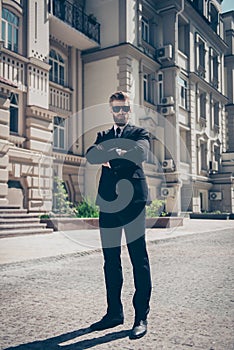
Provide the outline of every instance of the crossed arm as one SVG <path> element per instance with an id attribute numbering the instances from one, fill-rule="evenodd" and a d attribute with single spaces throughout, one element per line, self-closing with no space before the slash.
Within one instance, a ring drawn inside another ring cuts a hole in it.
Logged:
<path id="1" fill-rule="evenodd" d="M 131 142 L 131 147 L 127 149 L 123 149 L 118 147 L 113 147 L 110 141 L 105 141 L 100 133 L 98 133 L 97 138 L 94 144 L 88 149 L 86 153 L 86 157 L 89 163 L 94 164 L 102 164 L 108 166 L 108 161 L 115 159 L 123 159 L 128 160 L 135 163 L 140 163 L 146 160 L 149 149 L 149 137 L 147 131 L 142 131 L 139 135 L 138 139 Z"/>

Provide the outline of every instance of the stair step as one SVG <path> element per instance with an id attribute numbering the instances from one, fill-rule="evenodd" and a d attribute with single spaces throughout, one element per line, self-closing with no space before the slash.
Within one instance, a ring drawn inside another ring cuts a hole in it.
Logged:
<path id="1" fill-rule="evenodd" d="M 17 218 L 14 217 L 10 218 L 1 218 L 0 216 L 0 227 L 3 224 L 7 224 L 7 223 L 11 224 L 18 223 L 30 223 L 28 224 L 35 223 L 40 223 L 40 219 L 37 217 L 38 218 L 33 217 Z"/>
<path id="2" fill-rule="evenodd" d="M 18 208 L 13 209 L 9 209 L 3 208 L 1 206 L 0 210 L 0 214 L 7 213 L 5 214 L 9 213 L 14 214 L 23 213 L 27 213 L 27 209 L 16 209 Z"/>
<path id="3" fill-rule="evenodd" d="M 20 208 L 16 206 L 0 206 L 0 238 L 9 237 L 30 235 L 52 233 L 53 229 L 45 227 L 48 225 L 45 223 L 40 223 L 40 213 L 28 213 L 26 209 Z"/>
<path id="4" fill-rule="evenodd" d="M 10 224 L 6 223 L 8 224 L 1 224 L 0 227 L 0 232 L 7 229 L 7 230 L 18 229 L 22 229 L 30 227 L 32 229 L 36 229 L 40 228 L 42 229 L 46 228 L 47 224 L 43 223 L 38 223 L 27 225 L 27 223 L 23 223 L 19 224 L 20 223 L 14 224 Z"/>
<path id="5" fill-rule="evenodd" d="M 20 230 L 22 229 L 6 230 L 0 231 L 0 238 L 14 237 L 17 236 L 33 235 L 38 234 L 44 234 L 53 233 L 53 229 L 48 229 L 44 228 L 40 229 L 40 228 L 38 229 L 28 229 Z"/>
<path id="6" fill-rule="evenodd" d="M 35 213 L 26 213 L 28 212 L 22 213 L 11 213 L 7 212 L 9 213 L 0 213 L 0 218 L 30 218 L 28 217 L 34 218 L 32 217 L 36 218 L 39 218 L 39 215 Z"/>
<path id="7" fill-rule="evenodd" d="M 8 210 L 15 209 L 13 210 L 21 209 L 19 210 L 23 209 L 18 205 L 4 205 L 6 206 L 2 205 L 0 206 L 0 210 Z"/>

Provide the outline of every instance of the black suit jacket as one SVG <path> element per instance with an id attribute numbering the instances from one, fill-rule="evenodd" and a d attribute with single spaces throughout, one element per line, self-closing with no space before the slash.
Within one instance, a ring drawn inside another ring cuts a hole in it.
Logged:
<path id="1" fill-rule="evenodd" d="M 100 206 L 100 210 L 108 211 L 113 203 L 117 203 L 116 211 L 118 211 L 129 203 L 147 202 L 148 194 L 148 189 L 144 172 L 142 166 L 142 162 L 146 160 L 149 147 L 149 135 L 147 131 L 142 128 L 127 124 L 122 133 L 121 137 L 115 138 L 114 126 L 110 130 L 103 131 L 98 133 L 95 143 L 86 151 L 86 157 L 89 163 L 94 164 L 101 164 L 106 162 L 110 162 L 110 168 L 103 165 L 100 179 L 96 204 Z M 126 150 L 125 155 L 118 155 L 118 149 Z"/>

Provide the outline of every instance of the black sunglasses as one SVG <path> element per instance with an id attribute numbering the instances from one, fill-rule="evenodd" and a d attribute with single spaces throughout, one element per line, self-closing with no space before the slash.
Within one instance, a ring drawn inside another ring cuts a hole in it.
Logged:
<path id="1" fill-rule="evenodd" d="M 114 113 L 116 113 L 120 112 L 121 109 L 123 112 L 129 112 L 130 110 L 130 106 L 124 105 L 122 106 L 112 106 L 112 109 Z"/>

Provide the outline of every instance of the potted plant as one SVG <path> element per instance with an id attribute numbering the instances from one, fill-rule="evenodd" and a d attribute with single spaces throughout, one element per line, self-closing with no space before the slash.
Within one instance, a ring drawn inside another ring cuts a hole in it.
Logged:
<path id="1" fill-rule="evenodd" d="M 162 200 L 154 199 L 150 205 L 146 207 L 146 227 L 149 228 L 167 228 L 171 227 L 182 226 L 183 224 L 183 218 L 175 216 L 175 213 L 169 213 L 165 211 L 165 202 L 166 201 Z"/>
<path id="2" fill-rule="evenodd" d="M 190 218 L 193 219 L 208 219 L 221 220 L 225 220 L 229 219 L 229 213 L 225 213 L 218 210 L 209 212 L 195 213 L 190 213 Z"/>

